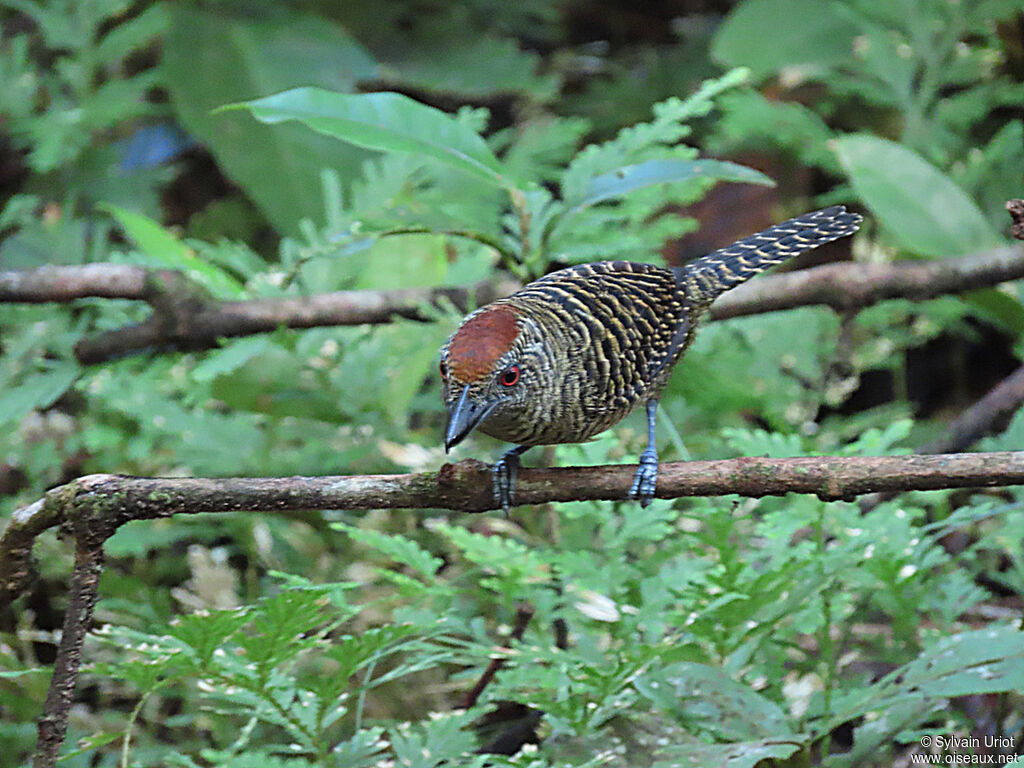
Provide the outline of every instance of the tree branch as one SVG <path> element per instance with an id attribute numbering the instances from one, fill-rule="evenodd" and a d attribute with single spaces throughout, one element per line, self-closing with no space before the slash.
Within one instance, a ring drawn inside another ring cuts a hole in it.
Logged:
<path id="1" fill-rule="evenodd" d="M 811 305 L 825 305 L 842 312 L 862 308 L 889 299 L 901 298 L 920 300 L 993 286 L 1003 282 L 1024 278 L 1024 250 L 1018 247 L 1005 247 L 979 254 L 957 258 L 922 262 L 899 262 L 888 264 L 837 263 L 799 271 L 766 276 L 742 285 L 722 296 L 710 309 L 710 318 L 721 319 Z"/>
<path id="2" fill-rule="evenodd" d="M 29 548 L 40 532 L 57 525 L 72 525 L 76 540 L 100 544 L 125 522 L 184 514 L 248 511 L 259 512 L 318 509 L 445 509 L 472 513 L 497 509 L 492 494 L 491 465 L 470 459 L 419 474 L 266 478 L 143 478 L 112 475 L 89 475 L 48 492 L 43 499 L 16 512 L 0 540 L 0 599 L 18 594 L 28 576 Z M 748 458 L 666 463 L 660 466 L 656 497 L 663 499 L 736 494 L 753 497 L 809 492 L 827 500 L 848 499 L 867 493 L 1024 484 L 1024 451 L 1009 452 L 871 457 Z M 627 500 L 635 465 L 612 465 L 606 466 L 521 470 L 516 490 L 516 503 L 529 504 L 583 500 Z"/>
<path id="3" fill-rule="evenodd" d="M 513 292 L 517 286 L 510 281 L 481 283 L 473 288 L 408 289 L 389 291 L 341 291 L 311 296 L 220 302 L 205 295 L 179 273 L 165 271 L 152 272 L 139 267 L 101 263 L 77 267 L 44 267 L 24 272 L 0 272 L 0 302 L 66 302 L 85 297 L 118 298 L 144 300 L 153 305 L 154 314 L 142 323 L 113 330 L 79 342 L 75 353 L 81 363 L 91 364 L 149 349 L 171 347 L 202 349 L 215 347 L 219 339 L 272 331 L 280 327 L 296 328 L 387 323 L 398 317 L 424 319 L 423 307 L 448 300 L 463 310 L 472 304 L 482 305 Z M 1024 277 L 1024 249 L 1009 247 L 956 259 L 888 264 L 831 264 L 802 271 L 761 277 L 726 294 L 711 307 L 710 318 L 720 319 L 820 304 L 845 312 L 897 297 L 920 300 L 992 286 Z"/>
<path id="4" fill-rule="evenodd" d="M 461 709 L 470 709 L 476 704 L 480 696 L 493 679 L 497 673 L 504 666 L 505 660 L 502 656 L 495 656 L 491 660 L 484 672 L 473 687 L 466 695 L 461 704 Z M 534 608 L 530 605 L 524 603 L 517 607 L 514 626 L 505 645 L 510 646 L 515 642 L 522 640 L 526 630 L 535 613 Z"/>
<path id="5" fill-rule="evenodd" d="M 443 465 L 439 471 L 407 475 L 264 478 L 144 478 L 110 475 L 88 475 L 48 492 L 44 498 L 16 512 L 0 539 L 0 601 L 13 600 L 24 589 L 30 576 L 31 548 L 38 534 L 58 524 L 71 533 L 77 545 L 70 601 L 39 731 L 35 768 L 52 768 L 63 742 L 81 660 L 82 645 L 92 619 L 102 565 L 103 543 L 125 522 L 182 514 L 321 509 L 436 508 L 475 512 L 495 509 L 490 466 L 471 459 Z M 932 456 L 757 458 L 667 463 L 660 467 L 657 497 L 741 495 L 757 497 L 795 492 L 816 494 L 823 499 L 852 499 L 859 494 L 964 487 L 989 487 L 1024 484 L 1024 451 L 1014 452 L 936 455 Z M 516 491 L 516 502 L 528 504 L 576 500 L 625 500 L 635 469 L 632 465 L 521 470 Z"/>
<path id="6" fill-rule="evenodd" d="M 405 289 L 388 291 L 341 291 L 311 296 L 224 302 L 206 302 L 188 312 L 174 311 L 172 322 L 168 323 L 159 311 L 141 324 L 116 329 L 79 342 L 74 350 L 81 364 L 92 364 L 151 348 L 173 346 L 190 349 L 204 349 L 216 346 L 219 339 L 269 332 L 281 327 L 300 328 L 389 323 L 397 317 L 425 320 L 424 306 L 437 306 L 446 301 L 464 310 L 473 305 L 483 305 L 512 292 L 516 285 L 508 281 L 481 283 L 472 288 Z"/>
<path id="7" fill-rule="evenodd" d="M 60 642 L 42 715 L 37 724 L 38 738 L 33 763 L 34 768 L 53 768 L 56 764 L 60 748 L 65 738 L 67 723 L 79 672 L 84 640 L 91 626 L 103 561 L 102 545 L 88 547 L 79 542 L 76 548 L 75 564 L 71 579 L 69 604 L 65 614 Z"/>
<path id="8" fill-rule="evenodd" d="M 922 454 L 934 454 L 965 450 L 982 438 L 1002 431 L 1024 402 L 1024 367 L 1023 365 L 956 418 L 939 438 L 918 448 L 916 452 Z"/>
<path id="9" fill-rule="evenodd" d="M 29 270 L 0 272 L 0 303 L 30 303 L 69 302 L 77 299 L 90 297 L 141 300 L 148 300 L 151 292 L 150 281 L 152 270 L 137 266 L 108 263 L 95 263 L 79 266 L 45 266 Z"/>
<path id="10" fill-rule="evenodd" d="M 953 453 L 967 450 L 982 438 L 1000 432 L 1005 429 L 1011 419 L 1024 402 L 1024 365 L 958 416 L 939 437 L 915 450 L 916 454 L 925 455 Z M 864 495 L 858 500 L 863 514 L 882 503 L 891 499 L 899 492 L 889 491 Z"/>
<path id="11" fill-rule="evenodd" d="M 1011 218 L 1011 234 L 1015 239 L 1024 240 L 1024 199 L 1012 199 L 1007 201 L 1006 208 Z"/>

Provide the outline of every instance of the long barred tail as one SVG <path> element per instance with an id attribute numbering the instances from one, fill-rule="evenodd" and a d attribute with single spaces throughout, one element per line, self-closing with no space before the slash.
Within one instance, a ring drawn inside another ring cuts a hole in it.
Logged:
<path id="1" fill-rule="evenodd" d="M 773 266 L 814 248 L 856 232 L 862 219 L 861 215 L 846 212 L 844 206 L 834 206 L 799 216 L 741 240 L 674 270 L 678 280 L 698 303 L 709 303 L 726 291 Z"/>

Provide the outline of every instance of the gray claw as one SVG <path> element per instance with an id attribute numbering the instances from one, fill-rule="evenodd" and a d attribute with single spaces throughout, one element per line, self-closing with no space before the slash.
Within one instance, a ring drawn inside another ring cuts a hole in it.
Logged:
<path id="1" fill-rule="evenodd" d="M 648 506 L 655 494 L 658 471 L 658 457 L 656 452 L 650 451 L 644 451 L 639 458 L 639 463 L 629 493 L 629 497 L 639 499 L 642 507 Z"/>
<path id="2" fill-rule="evenodd" d="M 509 516 L 510 508 L 514 502 L 514 489 L 520 462 L 518 454 L 506 454 L 497 461 L 493 469 L 493 491 L 495 500 L 501 507 L 505 515 Z"/>

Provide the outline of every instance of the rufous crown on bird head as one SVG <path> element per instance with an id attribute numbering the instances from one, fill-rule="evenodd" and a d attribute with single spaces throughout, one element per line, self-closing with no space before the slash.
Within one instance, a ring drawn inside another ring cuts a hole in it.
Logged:
<path id="1" fill-rule="evenodd" d="M 452 447 L 497 410 L 508 407 L 518 393 L 521 374 L 516 348 L 522 332 L 517 309 L 499 302 L 480 309 L 465 320 L 442 349 L 440 367 L 443 385 L 442 393 L 449 419 L 446 431 L 446 448 Z"/>

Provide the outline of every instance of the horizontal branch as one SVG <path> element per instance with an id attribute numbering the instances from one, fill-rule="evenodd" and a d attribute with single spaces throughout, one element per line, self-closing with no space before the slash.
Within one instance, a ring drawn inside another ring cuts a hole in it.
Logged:
<path id="1" fill-rule="evenodd" d="M 922 262 L 899 262 L 886 264 L 836 263 L 799 271 L 766 276 L 740 286 L 722 296 L 710 309 L 711 319 L 721 319 L 811 305 L 823 305 L 842 311 L 858 309 L 890 299 L 922 300 L 994 286 L 1004 282 L 1024 278 L 1024 250 L 1019 247 L 1006 247 L 964 257 Z"/>
<path id="2" fill-rule="evenodd" d="M 125 522 L 187 513 L 264 512 L 316 509 L 364 510 L 385 508 L 432 509 L 479 512 L 495 509 L 489 465 L 471 459 L 445 465 L 438 471 L 419 474 L 269 478 L 175 479 L 90 475 L 48 492 L 45 498 L 17 512 L 0 540 L 0 597 L 18 594 L 29 574 L 31 544 L 39 533 L 58 524 L 70 529 L 79 543 L 96 547 Z M 852 499 L 860 494 L 1024 484 L 1024 451 L 921 456 L 756 458 L 666 463 L 660 466 L 656 497 L 664 499 L 735 494 L 751 497 L 781 495 L 792 492 L 814 494 L 824 499 Z M 635 465 L 521 470 L 516 489 L 516 503 L 525 504 L 587 500 L 626 500 Z"/>
<path id="3" fill-rule="evenodd" d="M 509 281 L 481 283 L 471 288 L 415 288 L 384 291 L 342 291 L 306 296 L 216 302 L 210 301 L 185 311 L 177 311 L 182 305 L 170 304 L 168 312 L 155 311 L 152 317 L 142 323 L 117 329 L 82 340 L 75 347 L 76 358 L 83 364 L 92 364 L 144 350 L 170 346 L 189 349 L 205 349 L 217 346 L 219 339 L 269 332 L 281 328 L 305 328 L 388 323 L 399 317 L 418 320 L 427 319 L 423 308 L 448 302 L 463 310 L 475 305 L 483 305 L 512 292 L 517 286 Z"/>
<path id="4" fill-rule="evenodd" d="M 151 294 L 150 282 L 151 270 L 139 266 L 110 263 L 95 263 L 79 266 L 44 266 L 29 270 L 0 272 L 0 303 L 32 303 L 67 302 L 88 297 L 147 300 Z"/>
<path id="5" fill-rule="evenodd" d="M 119 298 L 149 301 L 155 307 L 152 317 L 141 323 L 109 331 L 79 342 L 75 350 L 80 363 L 91 364 L 142 351 L 169 347 L 200 349 L 215 347 L 220 339 L 273 331 L 279 327 L 298 328 L 389 323 L 397 317 L 424 319 L 423 307 L 447 301 L 462 309 L 487 303 L 510 293 L 517 287 L 512 281 L 484 282 L 472 288 L 420 288 L 386 291 L 343 291 L 307 296 L 218 302 L 189 287 L 183 275 L 169 271 L 152 272 L 136 266 L 99 263 L 80 267 L 44 267 L 24 272 L 0 272 L 0 302 L 66 302 L 85 297 Z M 1008 247 L 956 259 L 886 264 L 839 263 L 790 273 L 764 276 L 727 293 L 714 304 L 709 314 L 714 320 L 820 304 L 845 312 L 893 298 L 920 300 L 997 285 L 1002 282 L 1024 278 L 1024 248 Z"/>

